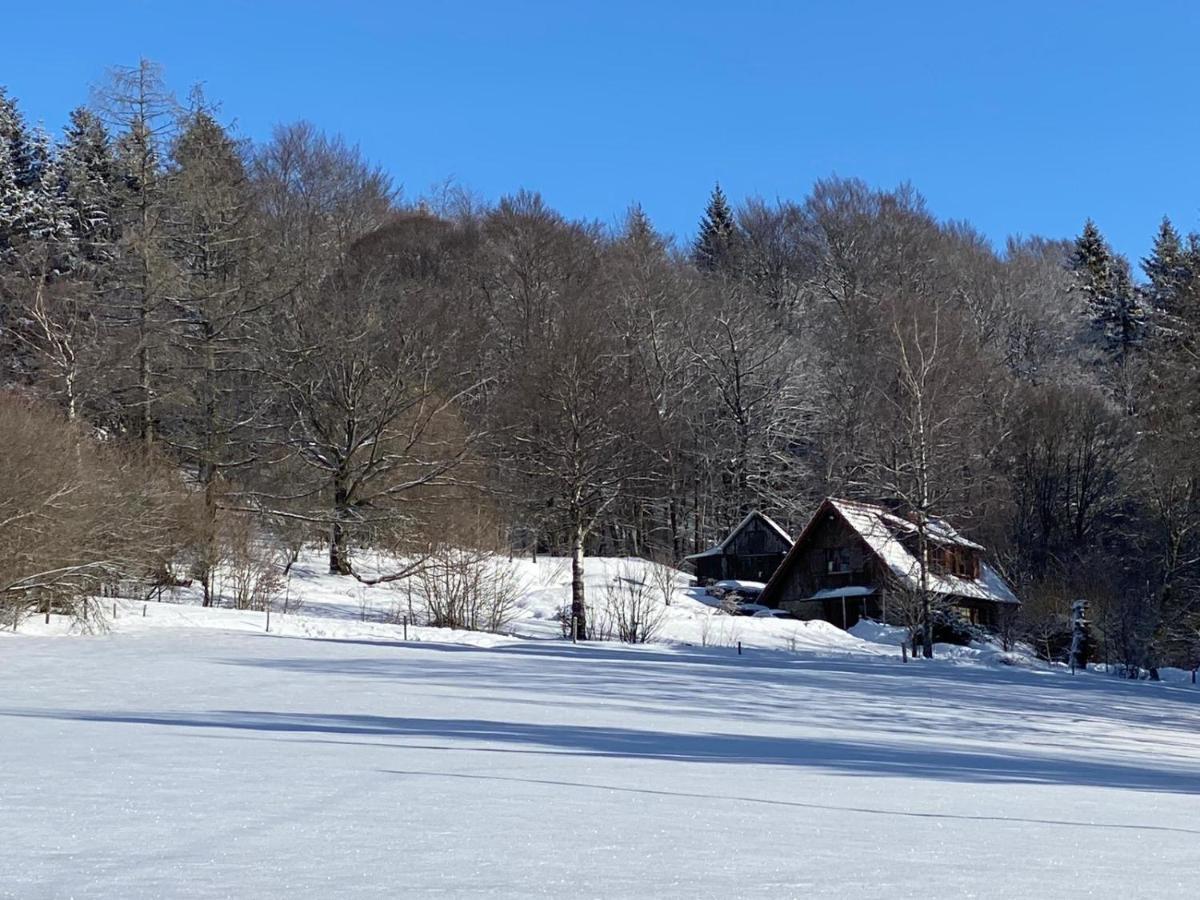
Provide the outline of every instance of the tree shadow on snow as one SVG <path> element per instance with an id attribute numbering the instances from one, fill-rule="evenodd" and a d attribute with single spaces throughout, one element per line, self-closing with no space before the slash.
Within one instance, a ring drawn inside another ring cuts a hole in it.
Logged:
<path id="1" fill-rule="evenodd" d="M 0 710 L 0 716 L 155 726 L 170 728 L 220 729 L 310 736 L 352 736 L 394 740 L 373 742 L 397 750 L 413 748 L 493 753 L 561 754 L 667 762 L 808 767 L 849 775 L 920 778 L 946 782 L 1072 785 L 1187 794 L 1200 793 L 1200 771 L 1195 768 L 1139 766 L 1089 759 L 1015 752 L 1008 748 L 996 753 L 900 743 L 853 741 L 812 737 L 791 738 L 720 733 L 681 733 L 623 728 L 464 719 L 443 719 L 337 714 L 301 714 L 236 710 L 193 713 L 129 714 L 58 710 Z M 368 743 L 336 740 L 340 743 Z"/>
<path id="2" fill-rule="evenodd" d="M 689 715 L 761 720 L 795 717 L 799 700 L 809 706 L 816 695 L 849 696 L 861 702 L 851 710 L 846 704 L 819 702 L 821 722 L 853 724 L 867 717 L 873 727 L 896 731 L 928 731 L 936 718 L 943 727 L 954 717 L 978 736 L 988 738 L 977 716 L 981 710 L 993 713 L 1001 735 L 1015 725 L 1102 718 L 1125 726 L 1171 730 L 1190 740 L 1200 726 L 1200 690 L 1129 682 L 1088 673 L 1072 677 L 1062 673 L 940 661 L 904 664 L 894 658 L 749 650 L 741 655 L 723 648 L 649 649 L 542 641 L 489 648 L 437 643 L 396 644 L 352 639 L 315 639 L 320 643 L 373 646 L 384 652 L 333 658 L 243 658 L 223 660 L 226 664 L 299 672 L 462 686 L 473 683 L 525 692 L 534 682 L 551 705 L 559 705 L 563 696 L 603 698 L 607 701 L 654 700 L 661 706 L 631 704 L 641 712 L 673 714 L 682 705 Z M 389 653 L 390 648 L 410 649 L 416 653 Z M 797 688 L 810 693 L 798 699 Z"/>

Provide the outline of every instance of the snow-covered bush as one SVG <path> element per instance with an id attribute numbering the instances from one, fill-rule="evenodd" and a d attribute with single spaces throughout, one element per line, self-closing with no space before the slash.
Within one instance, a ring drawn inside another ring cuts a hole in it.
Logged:
<path id="1" fill-rule="evenodd" d="M 989 637 L 987 630 L 972 623 L 955 610 L 942 608 L 933 612 L 932 619 L 934 642 L 964 646 L 968 646 L 975 642 L 987 641 Z"/>

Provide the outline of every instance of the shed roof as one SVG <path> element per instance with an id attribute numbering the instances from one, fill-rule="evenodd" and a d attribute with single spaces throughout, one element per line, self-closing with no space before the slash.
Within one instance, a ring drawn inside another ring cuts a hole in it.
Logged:
<path id="1" fill-rule="evenodd" d="M 736 527 L 732 529 L 722 542 L 701 552 L 687 556 L 688 560 L 721 555 L 734 537 L 754 519 L 759 518 L 780 537 L 784 540 L 789 547 L 793 545 L 793 541 L 789 534 L 777 523 L 767 515 L 757 510 L 751 510 Z"/>

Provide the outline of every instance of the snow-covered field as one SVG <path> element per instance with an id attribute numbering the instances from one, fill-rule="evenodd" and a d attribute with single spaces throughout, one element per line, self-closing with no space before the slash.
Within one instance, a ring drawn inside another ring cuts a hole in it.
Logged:
<path id="1" fill-rule="evenodd" d="M 112 633 L 68 638 L 61 623 L 26 622 L 21 635 L 0 637 L 0 896 L 18 897 L 809 897 L 1025 897 L 1047 895 L 1193 897 L 1200 863 L 1200 692 L 1188 685 L 1129 683 L 1098 675 L 999 665 L 986 651 L 905 666 L 885 633 L 846 634 L 825 625 L 721 616 L 680 589 L 660 646 L 569 645 L 547 612 L 565 596 L 560 573 L 530 573 L 512 638 L 411 628 L 408 641 L 387 621 L 382 588 L 365 604 L 356 588 L 318 574 L 314 564 L 291 584 L 304 601 L 299 615 L 274 615 L 268 635 L 262 613 L 201 609 L 178 603 L 121 603 Z M 599 584 L 618 563 L 595 560 L 591 575 Z M 718 625 L 739 630 L 714 640 Z"/>

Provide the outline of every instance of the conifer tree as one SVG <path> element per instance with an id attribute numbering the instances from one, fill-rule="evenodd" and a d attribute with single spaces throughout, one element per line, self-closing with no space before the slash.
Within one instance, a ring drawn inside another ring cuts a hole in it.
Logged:
<path id="1" fill-rule="evenodd" d="M 718 182 L 714 187 L 700 225 L 700 230 L 693 246 L 692 258 L 698 268 L 710 272 L 732 273 L 737 267 L 741 241 L 741 235 L 733 213 L 725 195 Z"/>
<path id="2" fill-rule="evenodd" d="M 35 180 L 33 159 L 26 124 L 14 100 L 8 97 L 6 91 L 0 86 L 0 255 L 6 256 L 22 238 L 29 219 L 30 186 Z"/>
<path id="3" fill-rule="evenodd" d="M 1175 314 L 1182 294 L 1195 276 L 1183 240 L 1168 218 L 1164 216 L 1150 254 L 1141 261 L 1149 282 L 1145 293 L 1154 308 L 1169 315 Z"/>
<path id="4" fill-rule="evenodd" d="M 1112 362 L 1123 367 L 1131 354 L 1144 340 L 1146 329 L 1146 314 L 1141 298 L 1132 281 L 1128 261 L 1113 252 L 1093 221 L 1088 219 L 1069 260 L 1069 266 L 1088 305 L 1092 325 L 1105 355 Z"/>
<path id="5" fill-rule="evenodd" d="M 117 166 L 111 139 L 102 121 L 90 110 L 81 106 L 70 113 L 70 121 L 59 149 L 57 170 L 72 229 L 81 256 L 76 264 L 100 265 L 113 259 L 116 251 L 117 225 Z"/>
<path id="6" fill-rule="evenodd" d="M 633 204 L 628 211 L 626 217 L 624 238 L 639 246 L 648 246 L 661 244 L 661 240 L 655 232 L 651 221 L 640 204 Z"/>
<path id="7" fill-rule="evenodd" d="M 0 263 L 5 262 L 9 255 L 16 240 L 17 228 L 23 217 L 24 193 L 18 189 L 12 161 L 4 145 L 0 143 Z"/>
<path id="8" fill-rule="evenodd" d="M 29 129 L 14 99 L 10 98 L 4 88 L 0 86 L 0 144 L 9 158 L 18 188 L 27 189 L 36 181 L 36 167 Z"/>
<path id="9" fill-rule="evenodd" d="M 73 237 L 69 213 L 59 174 L 58 163 L 49 134 L 40 125 L 34 130 L 31 142 L 34 180 L 27 189 L 28 200 L 27 207 L 26 232 L 31 239 L 46 244 L 56 273 L 62 270 L 64 259 L 69 256 L 69 246 Z"/>

